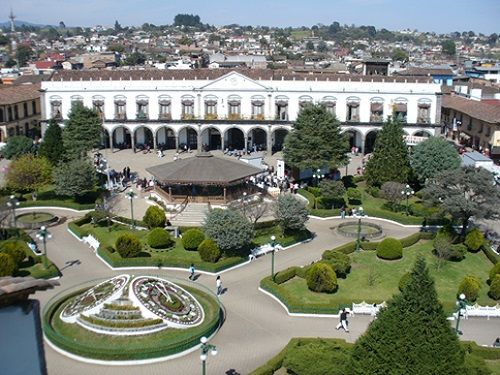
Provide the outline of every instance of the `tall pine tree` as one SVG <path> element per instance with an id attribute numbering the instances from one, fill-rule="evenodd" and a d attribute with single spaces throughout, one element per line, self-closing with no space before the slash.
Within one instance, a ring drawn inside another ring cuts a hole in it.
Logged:
<path id="1" fill-rule="evenodd" d="M 50 161 L 52 165 L 56 165 L 63 159 L 64 155 L 64 148 L 62 134 L 62 129 L 54 119 L 51 119 L 48 127 L 44 135 L 43 140 L 40 146 L 39 155 L 46 157 Z"/>
<path id="2" fill-rule="evenodd" d="M 69 159 L 74 159 L 86 156 L 86 153 L 96 146 L 97 146 L 101 137 L 102 128 L 101 127 L 101 121 L 96 111 L 86 107 L 80 102 L 73 103 L 73 105 L 63 132 L 63 140 L 66 153 Z"/>
<path id="3" fill-rule="evenodd" d="M 401 293 L 388 302 L 388 306 L 379 313 L 378 319 L 372 322 L 365 334 L 358 339 L 353 349 L 350 364 L 350 374 L 357 375 L 414 375 L 418 374 L 435 375 L 452 375 L 465 374 L 464 353 L 438 299 L 433 280 L 430 277 L 424 259 L 418 258 L 410 276 L 410 280 Z"/>
<path id="4" fill-rule="evenodd" d="M 372 186 L 376 186 L 380 187 L 383 183 L 391 181 L 406 183 L 410 172 L 410 166 L 407 146 L 404 139 L 404 133 L 401 125 L 399 121 L 390 117 L 384 124 L 382 128 L 377 134 L 372 158 L 368 161 L 365 172 L 367 183 Z"/>
<path id="5" fill-rule="evenodd" d="M 340 124 L 336 118 L 325 109 L 324 105 L 313 105 L 311 104 L 302 109 L 299 113 L 292 130 L 287 136 L 285 140 L 284 155 L 285 162 L 290 166 L 302 169 L 310 168 L 314 170 L 327 166 L 333 168 L 345 165 L 348 161 L 347 153 L 348 147 L 348 143 L 345 135 L 340 132 Z"/>

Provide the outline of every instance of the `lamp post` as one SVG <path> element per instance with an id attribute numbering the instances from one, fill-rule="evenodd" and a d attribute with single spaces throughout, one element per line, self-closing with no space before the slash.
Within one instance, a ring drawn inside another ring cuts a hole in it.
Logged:
<path id="1" fill-rule="evenodd" d="M 130 200 L 131 208 L 131 215 L 132 225 L 132 229 L 135 230 L 135 223 L 133 209 L 133 201 L 137 196 L 137 194 L 133 191 L 131 190 L 125 194 L 127 198 L 128 199 Z"/>
<path id="2" fill-rule="evenodd" d="M 415 193 L 410 186 L 411 185 L 406 184 L 403 191 L 401 191 L 401 194 L 406 197 L 406 214 L 408 217 L 409 213 L 409 196 L 413 195 Z"/>
<path id="3" fill-rule="evenodd" d="M 14 227 L 15 229 L 17 226 L 17 222 L 16 215 L 15 211 L 17 206 L 20 204 L 18 200 L 15 196 L 16 195 L 10 195 L 9 199 L 7 202 L 7 206 L 12 209 L 12 211 Z"/>
<path id="4" fill-rule="evenodd" d="M 46 269 L 48 268 L 48 258 L 47 253 L 46 240 L 51 238 L 52 236 L 45 226 L 42 226 L 36 236 L 36 237 L 42 241 L 44 250 L 44 257 L 43 262 L 45 270 Z"/>
<path id="5" fill-rule="evenodd" d="M 361 220 L 364 215 L 364 211 L 362 207 L 360 207 L 356 210 L 355 215 L 358 219 L 357 237 L 356 246 L 356 250 L 358 253 L 361 249 Z"/>
<path id="6" fill-rule="evenodd" d="M 461 293 L 458 297 L 457 302 L 456 300 L 457 312 L 457 321 L 455 330 L 458 335 L 462 335 L 462 331 L 460 330 L 459 329 L 460 320 L 461 316 L 461 311 L 466 308 L 467 302 L 465 294 Z"/>
<path id="7" fill-rule="evenodd" d="M 276 238 L 273 234 L 271 237 L 271 244 L 272 248 L 271 255 L 272 253 L 271 268 L 271 274 L 272 280 L 274 283 L 275 278 L 274 267 L 274 261 L 276 242 Z"/>
<path id="8" fill-rule="evenodd" d="M 112 185 L 110 176 L 110 172 L 108 162 L 106 159 L 102 159 L 100 165 L 101 171 L 105 172 L 107 176 L 107 188 L 108 190 L 112 190 Z"/>
<path id="9" fill-rule="evenodd" d="M 247 196 L 247 192 L 243 192 L 242 197 L 242 206 L 243 214 L 246 218 L 246 208 Z"/>
<path id="10" fill-rule="evenodd" d="M 324 178 L 324 175 L 320 173 L 322 172 L 321 171 L 319 167 L 313 175 L 313 177 L 315 181 L 315 185 L 318 186 L 319 184 L 320 179 Z"/>
<path id="11" fill-rule="evenodd" d="M 206 375 L 206 362 L 208 357 L 208 353 L 210 350 L 210 354 L 213 356 L 217 355 L 217 350 L 216 346 L 209 344 L 208 345 L 208 340 L 205 336 L 200 339 L 201 345 L 201 352 L 200 359 L 202 362 L 202 375 Z"/>

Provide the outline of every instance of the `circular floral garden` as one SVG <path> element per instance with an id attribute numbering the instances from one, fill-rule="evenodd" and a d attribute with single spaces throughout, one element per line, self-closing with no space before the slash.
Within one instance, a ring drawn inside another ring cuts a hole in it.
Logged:
<path id="1" fill-rule="evenodd" d="M 222 312 L 218 301 L 211 293 L 188 285 L 183 285 L 159 277 L 149 276 L 132 276 L 124 274 L 98 283 L 88 284 L 59 295 L 48 304 L 44 314 L 44 329 L 46 337 L 52 344 L 66 352 L 82 357 L 101 360 L 119 361 L 142 360 L 165 357 L 185 351 L 198 344 L 201 336 L 209 336 L 216 332 L 220 324 Z"/>

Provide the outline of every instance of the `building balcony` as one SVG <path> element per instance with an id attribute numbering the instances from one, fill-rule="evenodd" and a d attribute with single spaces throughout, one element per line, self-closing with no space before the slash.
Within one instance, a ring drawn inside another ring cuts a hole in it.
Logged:
<path id="1" fill-rule="evenodd" d="M 242 120 L 242 118 L 241 114 L 237 113 L 231 113 L 230 115 L 229 113 L 227 119 L 230 120 L 237 121 Z"/>
<path id="2" fill-rule="evenodd" d="M 172 118 L 171 113 L 161 113 L 159 116 L 159 120 L 171 120 Z"/>
<path id="3" fill-rule="evenodd" d="M 373 112 L 370 116 L 370 122 L 377 123 L 382 123 L 383 121 L 383 115 L 379 114 L 375 114 Z"/>
<path id="4" fill-rule="evenodd" d="M 208 113 L 210 114 L 206 114 L 205 113 L 204 120 L 209 120 L 211 121 L 216 120 L 218 119 L 218 115 L 214 113 Z"/>
<path id="5" fill-rule="evenodd" d="M 352 115 L 351 117 L 347 119 L 347 122 L 358 122 L 360 121 L 359 116 L 360 115 Z"/>
<path id="6" fill-rule="evenodd" d="M 116 113 L 114 117 L 115 120 L 127 120 L 127 118 L 126 113 Z"/>
<path id="7" fill-rule="evenodd" d="M 429 124 L 431 122 L 429 117 L 418 117 L 417 119 L 417 123 L 425 124 Z"/>
<path id="8" fill-rule="evenodd" d="M 139 120 L 147 120 L 149 118 L 147 113 L 141 111 L 136 114 L 136 119 Z"/>

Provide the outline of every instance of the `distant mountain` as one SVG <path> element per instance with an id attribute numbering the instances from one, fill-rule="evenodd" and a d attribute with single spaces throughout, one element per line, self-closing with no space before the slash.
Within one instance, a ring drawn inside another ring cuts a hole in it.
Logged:
<path id="1" fill-rule="evenodd" d="M 14 23 L 16 27 L 20 27 L 24 25 L 28 26 L 39 27 L 57 27 L 52 25 L 37 24 L 25 21 L 19 20 L 15 20 Z M 10 21 L 5 21 L 7 22 L 1 22 L 0 24 L 0 28 L 4 28 L 6 27 L 10 28 Z"/>

